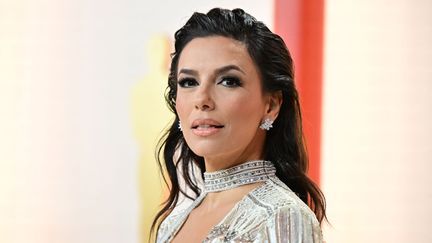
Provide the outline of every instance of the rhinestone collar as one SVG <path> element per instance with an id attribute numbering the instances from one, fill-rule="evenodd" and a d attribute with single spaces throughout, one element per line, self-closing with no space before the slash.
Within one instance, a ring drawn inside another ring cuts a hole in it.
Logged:
<path id="1" fill-rule="evenodd" d="M 226 190 L 234 188 L 243 185 L 264 181 L 275 175 L 276 170 L 272 162 L 263 160 L 257 160 L 253 161 L 249 161 L 239 165 L 226 169 L 213 172 L 204 172 L 204 188 L 205 192 L 217 192 Z"/>

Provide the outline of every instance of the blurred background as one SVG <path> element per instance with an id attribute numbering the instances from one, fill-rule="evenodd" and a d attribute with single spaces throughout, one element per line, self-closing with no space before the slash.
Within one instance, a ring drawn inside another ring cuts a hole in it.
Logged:
<path id="1" fill-rule="evenodd" d="M 0 243 L 89 243 L 146 242 L 149 226 L 158 204 L 164 196 L 163 184 L 154 160 L 154 150 L 158 137 L 172 118 L 163 99 L 173 35 L 194 11 L 205 12 L 214 7 L 243 8 L 283 37 L 294 58 L 297 81 L 303 105 L 304 120 L 311 161 L 310 175 L 322 188 L 327 199 L 329 224 L 324 225 L 325 241 L 334 243 L 359 242 L 432 242 L 430 231 L 432 212 L 432 141 L 432 2 L 428 0 L 329 0 L 325 1 L 277 0 L 138 1 L 134 0 L 109 1 L 0 0 Z"/>

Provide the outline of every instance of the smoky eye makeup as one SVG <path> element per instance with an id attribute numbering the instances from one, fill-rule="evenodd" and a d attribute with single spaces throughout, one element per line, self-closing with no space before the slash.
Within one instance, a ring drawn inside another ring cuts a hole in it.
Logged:
<path id="1" fill-rule="evenodd" d="M 178 83 L 179 86 L 183 88 L 188 88 L 193 87 L 198 85 L 198 81 L 194 78 L 190 77 L 182 77 L 184 78 L 180 78 L 177 83 Z"/>
<path id="2" fill-rule="evenodd" d="M 226 87 L 233 88 L 237 87 L 241 87 L 243 83 L 242 83 L 241 79 L 233 75 L 225 75 L 220 78 L 220 79 L 217 83 L 217 84 L 222 85 Z"/>

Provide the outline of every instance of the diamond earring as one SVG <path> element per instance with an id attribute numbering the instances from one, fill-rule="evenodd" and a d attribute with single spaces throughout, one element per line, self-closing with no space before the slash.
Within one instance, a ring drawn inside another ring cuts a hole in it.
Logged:
<path id="1" fill-rule="evenodd" d="M 178 124 L 178 128 L 181 132 L 182 130 L 182 129 L 180 120 L 179 120 Z"/>
<path id="2" fill-rule="evenodd" d="M 267 131 L 271 129 L 273 126 L 272 127 L 273 122 L 274 121 L 268 118 L 265 119 L 265 120 L 261 122 L 260 128 L 263 130 L 267 130 Z"/>

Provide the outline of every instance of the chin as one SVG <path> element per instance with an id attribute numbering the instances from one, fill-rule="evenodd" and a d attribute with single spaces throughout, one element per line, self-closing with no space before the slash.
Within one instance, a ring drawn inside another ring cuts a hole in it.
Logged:
<path id="1" fill-rule="evenodd" d="M 222 148 L 221 147 L 216 145 L 213 143 L 202 143 L 198 144 L 195 144 L 189 145 L 189 148 L 197 155 L 201 157 L 212 157 L 218 155 L 219 155 L 222 153 L 226 153 L 227 150 Z"/>
<path id="2" fill-rule="evenodd" d="M 216 155 L 221 153 L 219 152 L 221 151 L 215 151 L 215 149 L 205 148 L 191 148 L 192 151 L 197 155 L 201 157 L 211 157 Z"/>

